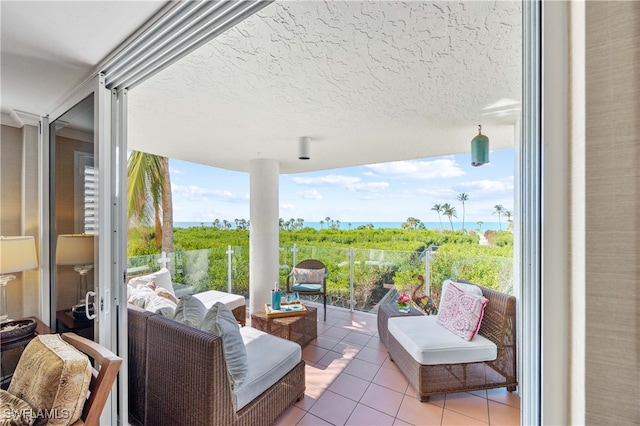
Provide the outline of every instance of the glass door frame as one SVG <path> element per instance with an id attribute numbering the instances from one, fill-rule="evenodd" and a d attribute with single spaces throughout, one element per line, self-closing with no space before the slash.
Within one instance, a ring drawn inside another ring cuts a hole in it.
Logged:
<path id="1" fill-rule="evenodd" d="M 53 329 L 56 324 L 56 309 L 51 305 L 56 301 L 54 282 L 55 261 L 52 259 L 54 239 L 51 219 L 55 213 L 52 207 L 55 194 L 55 188 L 52 183 L 52 177 L 55 171 L 51 169 L 51 160 L 55 152 L 52 146 L 55 136 L 54 126 L 56 120 L 84 99 L 93 94 L 94 134 L 94 165 L 98 177 L 97 192 L 98 214 L 97 222 L 99 230 L 94 239 L 94 284 L 96 315 L 94 322 L 94 340 L 109 349 L 118 354 L 118 329 L 123 330 L 117 326 L 120 291 L 115 272 L 121 269 L 121 258 L 113 253 L 119 251 L 120 231 L 116 225 L 122 223 L 118 216 L 122 212 L 116 202 L 114 182 L 121 172 L 116 170 L 115 145 L 112 141 L 112 98 L 111 91 L 106 89 L 104 75 L 98 74 L 85 82 L 71 93 L 52 113 L 42 118 L 40 140 L 42 174 L 41 179 L 41 216 L 43 272 L 40 306 L 43 318 L 48 318 Z M 116 424 L 117 408 L 116 398 L 110 398 L 107 402 L 101 418 L 100 424 Z M 120 381 L 127 381 L 126 374 L 120 371 Z M 124 332 L 126 337 L 126 326 Z"/>

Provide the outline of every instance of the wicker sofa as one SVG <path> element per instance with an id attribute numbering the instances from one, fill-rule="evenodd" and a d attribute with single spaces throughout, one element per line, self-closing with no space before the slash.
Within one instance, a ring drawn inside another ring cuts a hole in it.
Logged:
<path id="1" fill-rule="evenodd" d="M 162 425 L 271 425 L 287 407 L 303 397 L 305 388 L 305 364 L 302 360 L 266 390 L 236 411 L 228 375 L 221 337 L 208 332 L 196 329 L 129 304 L 128 309 L 128 323 L 129 411 L 131 424 Z"/>
<path id="2" fill-rule="evenodd" d="M 516 362 L 516 301 L 515 297 L 480 286 L 483 296 L 489 300 L 484 312 L 484 316 L 478 334 L 492 341 L 497 348 L 495 359 L 489 361 L 430 365 L 420 364 L 398 340 L 392 330 L 402 325 L 402 320 L 408 323 L 418 321 L 416 317 L 390 318 L 394 325 L 390 330 L 388 322 L 379 323 L 380 335 L 387 335 L 387 347 L 389 355 L 406 377 L 416 391 L 422 402 L 428 401 L 431 395 L 505 387 L 510 391 L 514 391 L 517 385 Z"/>

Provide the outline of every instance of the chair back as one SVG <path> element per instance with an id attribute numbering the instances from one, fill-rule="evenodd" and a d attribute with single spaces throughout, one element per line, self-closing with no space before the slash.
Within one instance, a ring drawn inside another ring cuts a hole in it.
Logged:
<path id="1" fill-rule="evenodd" d="M 64 333 L 60 336 L 65 341 L 94 360 L 100 370 L 93 370 L 92 379 L 89 388 L 90 394 L 84 406 L 81 419 L 75 422 L 73 426 L 82 425 L 99 425 L 101 415 L 118 373 L 122 359 L 103 346 L 95 342 L 72 333 Z"/>
<path id="2" fill-rule="evenodd" d="M 326 280 L 328 273 L 326 265 L 322 262 L 316 259 L 306 259 L 296 264 L 294 268 L 303 269 L 325 269 L 325 273 L 322 280 L 322 291 L 304 291 L 304 294 L 311 295 L 326 295 Z M 292 291 L 291 288 L 295 283 L 293 281 L 294 276 L 293 271 L 287 276 L 286 285 L 286 291 L 288 292 Z"/>
<path id="3" fill-rule="evenodd" d="M 311 269 L 320 269 L 325 268 L 326 270 L 326 267 L 324 263 L 318 260 L 314 259 L 307 259 L 298 263 L 295 267 L 296 268 Z M 325 277 L 326 279 L 326 275 L 325 273 Z"/>

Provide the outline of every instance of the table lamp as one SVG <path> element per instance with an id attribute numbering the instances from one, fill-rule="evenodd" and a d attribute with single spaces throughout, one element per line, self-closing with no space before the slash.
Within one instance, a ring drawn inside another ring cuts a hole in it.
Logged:
<path id="1" fill-rule="evenodd" d="M 16 272 L 20 272 L 36 268 L 38 264 L 34 237 L 30 236 L 24 236 L 6 237 L 2 236 L 0 239 L 0 323 L 8 320 L 6 288 L 8 282 L 16 277 L 10 273 Z"/>
<path id="2" fill-rule="evenodd" d="M 58 236 L 56 250 L 56 265 L 69 265 L 74 266 L 74 270 L 79 273 L 80 278 L 77 290 L 76 304 L 73 308 L 74 312 L 79 309 L 84 310 L 85 306 L 85 297 L 88 290 L 87 281 L 87 274 L 94 266 L 94 236 L 90 234 L 62 234 Z"/>

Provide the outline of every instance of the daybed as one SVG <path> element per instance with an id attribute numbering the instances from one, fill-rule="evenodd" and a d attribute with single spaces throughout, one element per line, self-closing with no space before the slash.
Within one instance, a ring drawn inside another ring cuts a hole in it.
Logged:
<path id="1" fill-rule="evenodd" d="M 389 318 L 387 322 L 379 322 L 379 334 L 387 336 L 387 347 L 389 355 L 403 373 L 414 388 L 422 401 L 428 401 L 431 395 L 505 387 L 510 391 L 514 391 L 517 385 L 516 366 L 516 298 L 478 285 L 484 297 L 488 299 L 477 335 L 468 341 L 444 329 L 437 321 L 437 317 L 433 315 L 403 316 Z"/>
<path id="2" fill-rule="evenodd" d="M 250 327 L 239 327 L 247 353 L 249 369 L 245 381 L 239 390 L 232 386 L 223 340 L 220 336 L 175 321 L 129 304 L 128 309 L 129 357 L 129 409 L 131 422 L 150 425 L 268 425 L 273 423 L 287 407 L 303 397 L 305 388 L 305 366 L 299 345 L 264 333 Z"/>

